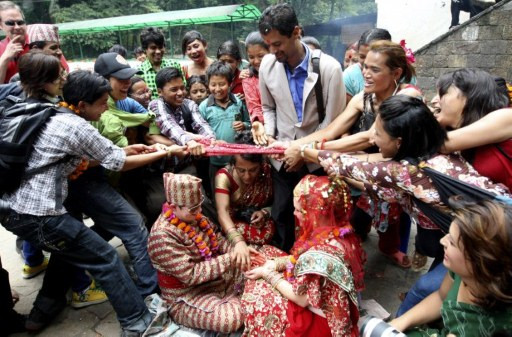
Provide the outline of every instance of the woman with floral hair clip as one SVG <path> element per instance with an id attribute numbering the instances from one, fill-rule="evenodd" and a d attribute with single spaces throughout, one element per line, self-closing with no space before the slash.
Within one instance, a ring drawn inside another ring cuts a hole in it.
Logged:
<path id="1" fill-rule="evenodd" d="M 357 324 L 358 318 L 357 292 L 363 290 L 363 265 L 365 257 L 358 238 L 354 233 L 349 221 L 352 206 L 348 186 L 341 180 L 334 181 L 329 178 L 306 175 L 294 189 L 294 201 L 296 221 L 296 241 L 289 256 L 274 247 L 264 246 L 262 252 L 268 259 L 263 266 L 257 267 L 245 273 L 248 279 L 242 299 L 242 304 L 245 311 L 245 336 L 358 336 Z"/>

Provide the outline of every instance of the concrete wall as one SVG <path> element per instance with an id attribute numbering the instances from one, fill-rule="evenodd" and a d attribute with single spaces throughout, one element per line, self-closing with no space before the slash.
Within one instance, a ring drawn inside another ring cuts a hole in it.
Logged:
<path id="1" fill-rule="evenodd" d="M 504 77 L 508 81 L 512 81 L 512 0 L 505 0 L 481 13 L 463 24 L 443 35 L 416 51 L 416 61 L 415 65 L 418 79 L 418 84 L 430 100 L 435 94 L 435 84 L 437 79 L 441 74 L 464 67 L 480 68 L 498 76 Z"/>

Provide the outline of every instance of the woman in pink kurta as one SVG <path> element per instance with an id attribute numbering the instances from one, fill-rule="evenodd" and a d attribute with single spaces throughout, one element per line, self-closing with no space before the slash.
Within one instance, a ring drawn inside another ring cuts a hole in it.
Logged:
<path id="1" fill-rule="evenodd" d="M 218 232 L 213 223 L 200 214 L 202 200 L 200 179 L 189 175 L 175 175 L 171 173 L 164 173 L 164 182 L 167 201 L 164 205 L 162 213 L 152 228 L 148 241 L 148 251 L 153 264 L 157 271 L 162 298 L 168 303 L 170 317 L 177 323 L 191 328 L 202 329 L 225 333 L 237 331 L 243 325 L 243 319 L 239 295 L 243 285 L 241 275 L 233 266 L 228 243 Z"/>

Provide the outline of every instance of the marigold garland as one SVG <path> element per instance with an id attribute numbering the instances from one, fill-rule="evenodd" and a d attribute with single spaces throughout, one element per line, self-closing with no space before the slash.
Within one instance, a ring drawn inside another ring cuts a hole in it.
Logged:
<path id="1" fill-rule="evenodd" d="M 89 161 L 88 160 L 84 158 L 75 169 L 68 177 L 71 180 L 75 180 L 87 170 L 89 165 Z"/>
<path id="2" fill-rule="evenodd" d="M 327 242 L 337 237 L 341 238 L 354 230 L 351 226 L 347 226 L 339 228 L 335 228 L 332 230 L 325 232 L 321 232 L 317 234 L 311 239 L 306 241 L 303 245 L 300 250 L 296 251 L 294 254 L 289 256 L 289 261 L 286 265 L 286 269 L 284 272 L 284 277 L 289 281 L 294 281 L 294 271 L 295 265 L 299 256 L 310 248 L 319 244 L 322 242 Z"/>
<path id="3" fill-rule="evenodd" d="M 203 239 L 201 233 L 197 233 L 191 226 L 182 221 L 176 216 L 168 203 L 165 203 L 163 207 L 162 213 L 169 223 L 175 226 L 187 234 L 188 238 L 193 240 L 200 252 L 202 257 L 207 261 L 211 260 L 213 254 L 219 249 L 217 237 L 210 223 L 206 217 L 200 213 L 197 214 L 195 219 L 201 230 L 210 238 L 209 246 Z"/>
<path id="4" fill-rule="evenodd" d="M 87 170 L 89 165 L 89 161 L 88 160 L 84 158 L 78 165 L 76 168 L 68 177 L 71 180 L 75 180 Z M 57 104 L 60 106 L 69 109 L 76 113 L 78 115 L 80 115 L 80 110 L 72 104 L 68 104 L 67 102 L 62 101 Z"/>
<path id="5" fill-rule="evenodd" d="M 67 104 L 69 103 L 62 101 L 57 104 L 60 106 L 69 109 L 76 113 L 78 115 L 80 115 L 80 110 L 78 108 L 71 104 Z"/>

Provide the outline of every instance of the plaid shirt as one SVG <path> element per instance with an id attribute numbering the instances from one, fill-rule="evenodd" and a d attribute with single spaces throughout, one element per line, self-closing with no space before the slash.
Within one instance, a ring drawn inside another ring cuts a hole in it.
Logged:
<path id="1" fill-rule="evenodd" d="M 51 117 L 36 140 L 27 166 L 28 170 L 43 168 L 40 172 L 34 174 L 22 181 L 18 190 L 5 197 L 12 209 L 21 214 L 28 214 L 38 216 L 53 216 L 65 214 L 66 211 L 62 204 L 67 197 L 68 183 L 67 178 L 76 168 L 83 158 L 99 161 L 102 166 L 111 170 L 119 171 L 124 166 L 125 154 L 124 150 L 116 146 L 109 140 L 101 136 L 97 130 L 82 118 L 72 113 L 59 113 Z"/>
<path id="2" fill-rule="evenodd" d="M 151 99 L 158 99 L 158 93 L 156 83 L 156 78 L 157 72 L 153 67 L 148 59 L 147 59 L 139 66 L 139 70 L 143 72 L 142 77 L 152 92 Z M 169 67 L 173 67 L 177 69 L 183 74 L 181 65 L 177 62 L 167 59 L 162 59 L 161 66 L 160 64 L 160 69 L 168 68 Z M 185 84 L 185 79 L 183 76 L 183 80 Z"/>
<path id="3" fill-rule="evenodd" d="M 164 102 L 162 98 L 151 101 L 149 105 L 149 110 L 156 114 L 156 123 L 160 129 L 161 133 L 178 144 L 179 145 L 186 145 L 189 141 L 193 139 L 186 129 L 181 107 L 173 108 Z M 182 104 L 187 104 L 192 116 L 192 127 L 196 133 L 206 138 L 215 139 L 215 134 L 209 124 L 204 119 L 199 112 L 197 104 L 193 101 L 185 98 Z"/>

